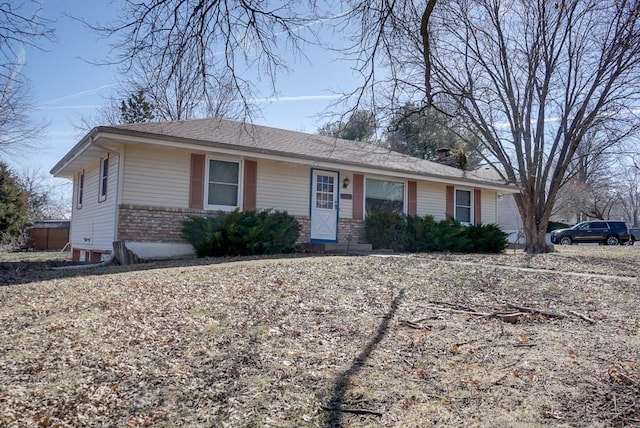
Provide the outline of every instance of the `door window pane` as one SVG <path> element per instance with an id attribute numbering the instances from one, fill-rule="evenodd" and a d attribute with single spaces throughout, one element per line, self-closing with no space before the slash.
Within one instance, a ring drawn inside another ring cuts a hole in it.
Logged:
<path id="1" fill-rule="evenodd" d="M 316 175 L 316 208 L 325 209 L 334 209 L 334 176 Z"/>

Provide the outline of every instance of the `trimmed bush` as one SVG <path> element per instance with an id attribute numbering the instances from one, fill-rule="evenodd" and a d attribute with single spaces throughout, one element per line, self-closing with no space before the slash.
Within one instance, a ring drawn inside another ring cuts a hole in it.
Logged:
<path id="1" fill-rule="evenodd" d="M 467 237 L 469 238 L 471 245 L 471 251 L 467 251 L 465 252 L 486 253 L 502 253 L 507 247 L 508 243 L 507 238 L 508 234 L 504 233 L 496 224 L 488 224 L 486 225 L 472 225 L 467 228 Z"/>
<path id="2" fill-rule="evenodd" d="M 438 223 L 434 220 L 433 216 L 427 215 L 425 217 L 409 216 L 405 216 L 406 226 L 406 230 L 404 234 L 404 246 L 403 250 L 409 252 L 424 252 L 435 251 L 438 249 L 439 233 L 439 228 Z"/>
<path id="3" fill-rule="evenodd" d="M 404 248 L 404 235 L 406 228 L 405 218 L 402 214 L 394 212 L 386 212 L 382 211 L 368 215 L 365 219 L 365 234 L 367 241 L 372 245 L 373 249 L 392 249 L 396 251 L 402 251 Z"/>
<path id="4" fill-rule="evenodd" d="M 225 256 L 272 254 L 291 252 L 295 251 L 300 229 L 300 225 L 296 219 L 285 212 L 265 210 L 241 211 L 237 209 L 231 212 L 221 212 L 212 217 L 192 217 L 182 223 L 182 236 L 190 242 L 199 257 L 212 256 L 216 257 Z"/>
<path id="5" fill-rule="evenodd" d="M 508 244 L 506 234 L 495 224 L 465 226 L 451 218 L 437 222 L 429 215 L 424 217 L 406 216 L 396 213 L 381 212 L 368 215 L 365 221 L 365 230 L 367 239 L 374 249 L 385 248 L 391 248 L 397 251 L 414 252 L 445 251 L 460 253 L 499 253 L 505 250 Z"/>

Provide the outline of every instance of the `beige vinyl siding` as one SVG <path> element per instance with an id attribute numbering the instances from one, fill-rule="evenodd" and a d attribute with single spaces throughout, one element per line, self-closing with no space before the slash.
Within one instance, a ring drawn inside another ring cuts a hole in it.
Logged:
<path id="1" fill-rule="evenodd" d="M 353 198 L 353 174 L 344 171 L 340 171 L 339 178 L 339 194 L 349 194 Z M 343 199 L 339 195 L 339 218 L 350 219 L 352 218 L 353 214 L 352 210 L 353 206 L 353 199 Z M 343 188 L 343 182 L 347 177 L 350 182 L 349 186 L 347 188 Z"/>
<path id="2" fill-rule="evenodd" d="M 292 215 L 309 215 L 309 208 L 310 180 L 311 172 L 309 166 L 299 166 L 294 164 L 272 161 L 258 161 L 257 176 L 257 209 L 270 209 L 285 210 Z"/>
<path id="3" fill-rule="evenodd" d="M 178 208 L 188 208 L 189 204 L 190 162 L 190 152 L 183 150 L 154 147 L 143 145 L 128 145 L 123 148 L 124 152 L 124 166 L 122 204 Z"/>
<path id="4" fill-rule="evenodd" d="M 426 182 L 417 182 L 417 215 L 419 216 L 432 215 L 436 221 L 446 219 L 446 185 Z"/>
<path id="5" fill-rule="evenodd" d="M 497 223 L 497 192 L 490 190 L 482 189 L 481 194 L 481 224 L 493 224 Z"/>
<path id="6" fill-rule="evenodd" d="M 119 158 L 118 154 L 110 153 L 109 158 L 109 168 L 106 200 L 99 202 L 100 176 L 100 158 L 84 169 L 84 187 L 82 208 L 77 208 L 78 174 L 74 178 L 73 202 L 72 215 L 72 226 L 70 234 L 71 246 L 89 250 L 111 250 L 115 235 L 115 222 L 118 185 L 117 186 Z"/>

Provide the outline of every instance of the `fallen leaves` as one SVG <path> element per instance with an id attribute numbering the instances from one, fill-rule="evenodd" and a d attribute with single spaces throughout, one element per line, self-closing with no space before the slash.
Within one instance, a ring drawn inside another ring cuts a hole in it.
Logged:
<path id="1" fill-rule="evenodd" d="M 328 414 L 339 413 L 340 424 L 352 426 L 477 425 L 553 424 L 586 425 L 633 424 L 638 411 L 630 397 L 638 390 L 640 309 L 638 284 L 606 277 L 565 276 L 561 281 L 549 271 L 605 272 L 613 256 L 590 246 L 598 252 L 587 256 L 553 254 L 534 258 L 510 255 L 494 256 L 421 255 L 408 257 L 334 257 L 243 261 L 225 264 L 140 265 L 140 270 L 100 269 L 68 277 L 0 288 L 0 426 L 118 425 L 123 426 L 327 426 Z M 525 272 L 494 268 L 498 264 L 547 270 Z M 626 267 L 626 254 L 637 249 L 623 248 L 616 266 Z M 340 405 L 331 404 L 330 397 L 340 398 Z M 509 308 L 505 302 L 532 312 Z"/>

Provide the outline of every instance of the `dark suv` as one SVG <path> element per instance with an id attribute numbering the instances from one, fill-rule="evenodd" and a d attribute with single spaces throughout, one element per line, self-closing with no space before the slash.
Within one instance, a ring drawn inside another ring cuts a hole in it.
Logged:
<path id="1" fill-rule="evenodd" d="M 624 221 L 596 220 L 598 221 L 588 221 L 577 224 L 571 228 L 555 230 L 551 232 L 551 242 L 555 244 L 569 245 L 576 243 L 597 243 L 611 245 L 617 245 L 625 243 L 631 239 L 629 233 L 627 225 Z"/>
<path id="2" fill-rule="evenodd" d="M 626 243 L 633 246 L 635 241 L 640 241 L 640 228 L 629 228 L 630 240 L 630 241 Z"/>

